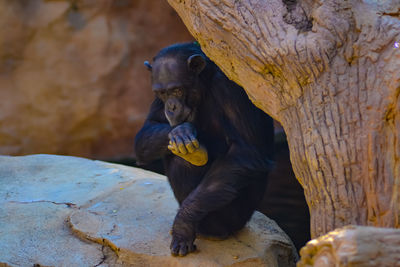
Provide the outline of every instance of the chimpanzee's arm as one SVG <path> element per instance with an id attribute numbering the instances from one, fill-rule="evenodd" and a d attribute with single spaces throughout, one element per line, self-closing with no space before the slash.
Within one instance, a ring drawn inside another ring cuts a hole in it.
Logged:
<path id="1" fill-rule="evenodd" d="M 169 140 L 168 135 L 172 128 L 171 127 L 165 117 L 164 112 L 164 105 L 160 99 L 156 98 L 153 102 L 151 106 L 149 114 L 142 128 L 138 133 L 135 138 L 135 151 L 138 163 L 141 164 L 149 163 L 157 159 L 161 158 L 168 153 L 170 153 L 167 147 L 168 147 Z"/>

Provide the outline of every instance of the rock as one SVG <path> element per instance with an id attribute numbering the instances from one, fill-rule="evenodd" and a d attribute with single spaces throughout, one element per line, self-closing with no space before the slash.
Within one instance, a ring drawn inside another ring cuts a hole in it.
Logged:
<path id="1" fill-rule="evenodd" d="M 143 123 L 153 97 L 151 90 L 149 73 L 143 65 L 143 61 L 149 60 L 163 47 L 172 43 L 193 40 L 170 6 L 163 0 L 95 0 L 60 0 L 56 1 L 36 0 L 27 1 L 0 1 L 0 94 L 0 99 L 6 99 L 0 106 L 0 154 L 16 155 L 36 153 L 45 153 L 75 155 L 97 158 L 115 158 L 132 157 L 133 138 Z"/>
<path id="2" fill-rule="evenodd" d="M 178 206 L 169 189 L 169 185 L 163 180 L 149 178 L 141 180 L 122 190 L 85 209 L 74 212 L 70 217 L 70 224 L 74 232 L 82 238 L 109 245 L 119 256 L 119 260 L 123 265 L 130 264 L 134 266 L 198 266 L 230 266 L 236 264 L 248 264 L 254 266 L 294 266 L 295 259 L 293 249 L 287 238 L 274 222 L 260 213 L 256 213 L 247 227 L 232 238 L 222 241 L 212 241 L 199 239 L 195 242 L 200 252 L 181 258 L 171 257 L 169 246 L 171 239 L 169 232 Z"/>
<path id="3" fill-rule="evenodd" d="M 400 229 L 359 226 L 348 226 L 343 228 L 337 229 L 307 243 L 307 245 L 301 249 L 301 259 L 297 266 L 300 267 L 320 267 L 341 266 L 364 267 L 400 267 Z"/>
<path id="4" fill-rule="evenodd" d="M 44 155 L 16 157 L 0 157 L 0 261 L 12 266 L 30 266 L 37 264 L 48 266 L 94 266 L 102 261 L 103 253 L 101 245 L 83 242 L 73 236 L 65 221 L 72 211 L 104 194 L 109 194 L 121 186 L 132 182 L 132 178 L 122 176 L 118 169 L 100 162 L 71 157 L 63 157 Z M 142 174 L 138 169 L 137 178 Z"/>
<path id="5" fill-rule="evenodd" d="M 139 169 L 119 165 L 73 157 L 46 155 L 34 155 L 21 157 L 0 157 L 0 266 L 31 266 L 36 263 L 45 266 L 239 266 L 295 266 L 296 252 L 290 240 L 274 222 L 260 213 L 256 213 L 244 229 L 231 238 L 223 241 L 214 241 L 199 239 L 195 241 L 199 251 L 182 258 L 171 256 L 169 250 L 170 237 L 169 232 L 176 210 L 178 206 L 164 176 Z"/>

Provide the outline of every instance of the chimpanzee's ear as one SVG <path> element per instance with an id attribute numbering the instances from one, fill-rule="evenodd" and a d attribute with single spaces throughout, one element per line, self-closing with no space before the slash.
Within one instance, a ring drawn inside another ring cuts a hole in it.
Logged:
<path id="1" fill-rule="evenodd" d="M 206 61 L 204 57 L 202 55 L 198 54 L 195 54 L 191 56 L 187 59 L 188 68 L 198 74 L 204 69 L 206 65 Z"/>
<path id="2" fill-rule="evenodd" d="M 149 71 L 151 71 L 152 70 L 152 66 L 148 61 L 144 61 L 144 65 L 146 66 Z"/>

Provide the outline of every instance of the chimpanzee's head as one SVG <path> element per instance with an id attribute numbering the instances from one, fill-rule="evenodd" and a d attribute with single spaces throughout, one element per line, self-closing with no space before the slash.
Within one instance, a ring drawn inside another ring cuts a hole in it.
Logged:
<path id="1" fill-rule="evenodd" d="M 171 126 L 175 126 L 185 122 L 192 122 L 195 120 L 197 107 L 201 101 L 201 83 L 198 75 L 203 71 L 207 64 L 207 59 L 198 45 L 191 43 L 187 44 L 178 44 L 162 49 L 153 60 L 153 66 L 146 62 L 144 63 L 152 73 L 152 89 L 158 98 L 163 101 L 165 108 L 165 115 Z"/>

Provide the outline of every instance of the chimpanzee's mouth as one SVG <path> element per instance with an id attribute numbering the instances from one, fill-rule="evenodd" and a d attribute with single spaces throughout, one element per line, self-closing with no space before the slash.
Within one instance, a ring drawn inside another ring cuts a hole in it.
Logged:
<path id="1" fill-rule="evenodd" d="M 174 112 L 171 112 L 167 110 L 164 111 L 166 117 L 170 125 L 170 126 L 174 127 L 181 124 L 185 122 L 189 122 L 192 123 L 195 119 L 195 113 L 194 109 L 191 109 L 187 107 L 185 107 L 183 111 L 179 114 L 174 114 Z"/>

